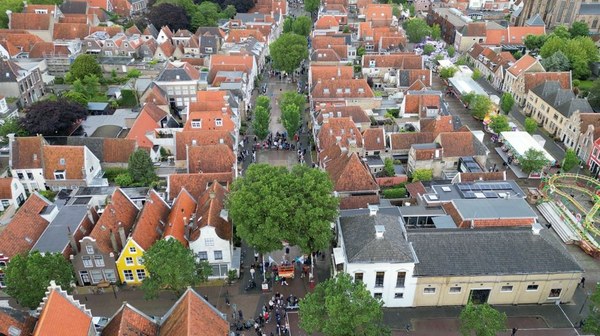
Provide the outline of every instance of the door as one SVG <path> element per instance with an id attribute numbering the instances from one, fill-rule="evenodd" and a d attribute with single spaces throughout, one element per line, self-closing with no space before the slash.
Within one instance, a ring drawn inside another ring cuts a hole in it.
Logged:
<path id="1" fill-rule="evenodd" d="M 474 304 L 480 304 L 487 303 L 491 290 L 489 289 L 472 289 L 470 295 L 470 299 L 469 301 Z"/>
<path id="2" fill-rule="evenodd" d="M 82 283 L 84 286 L 88 286 L 91 285 L 90 277 L 88 273 L 88 271 L 80 271 L 80 276 Z"/>

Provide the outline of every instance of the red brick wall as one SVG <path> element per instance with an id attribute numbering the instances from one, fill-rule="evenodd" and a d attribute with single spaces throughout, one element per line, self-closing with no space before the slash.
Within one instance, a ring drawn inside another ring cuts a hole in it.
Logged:
<path id="1" fill-rule="evenodd" d="M 404 183 L 408 181 L 408 177 L 405 175 L 400 175 L 400 176 L 376 178 L 376 180 L 377 184 L 381 187 L 388 187 L 395 186 L 401 183 Z"/>

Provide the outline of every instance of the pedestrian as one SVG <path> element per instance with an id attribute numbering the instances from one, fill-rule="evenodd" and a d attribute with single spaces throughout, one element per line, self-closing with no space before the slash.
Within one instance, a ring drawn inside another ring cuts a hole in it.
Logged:
<path id="1" fill-rule="evenodd" d="M 255 278 L 255 269 L 253 266 L 250 270 L 250 274 L 253 281 Z"/>
<path id="2" fill-rule="evenodd" d="M 255 251 L 254 255 L 255 263 L 258 263 L 259 255 L 259 253 Z M 256 142 L 256 138 L 255 136 L 255 140 Z"/>
<path id="3" fill-rule="evenodd" d="M 282 287 L 284 285 L 288 286 L 288 284 L 285 277 L 281 277 L 281 283 Z"/>
<path id="4" fill-rule="evenodd" d="M 512 328 L 512 331 L 511 336 L 515 336 L 518 330 L 518 328 Z"/>
<path id="5" fill-rule="evenodd" d="M 585 277 L 582 277 L 580 283 L 582 288 L 585 288 Z"/>
<path id="6" fill-rule="evenodd" d="M 242 320 L 243 320 L 243 313 L 240 309 L 238 312 L 239 319 Z"/>

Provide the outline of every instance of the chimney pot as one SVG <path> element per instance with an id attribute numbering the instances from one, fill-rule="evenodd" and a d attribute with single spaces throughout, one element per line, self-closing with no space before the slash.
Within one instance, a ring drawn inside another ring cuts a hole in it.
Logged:
<path id="1" fill-rule="evenodd" d="M 378 212 L 379 208 L 378 205 L 368 205 L 369 213 L 370 216 L 375 216 Z"/>

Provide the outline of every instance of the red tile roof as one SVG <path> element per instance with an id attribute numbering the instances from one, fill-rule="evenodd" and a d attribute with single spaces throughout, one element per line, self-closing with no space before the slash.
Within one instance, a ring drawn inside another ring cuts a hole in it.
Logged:
<path id="1" fill-rule="evenodd" d="M 336 51 L 332 49 L 313 49 L 313 50 L 310 56 L 311 61 L 316 62 L 340 62 L 342 58 L 338 55 Z"/>
<path id="2" fill-rule="evenodd" d="M 96 224 L 89 237 L 96 240 L 97 248 L 104 253 L 114 252 L 116 256 L 122 251 L 118 250 L 114 251 L 111 241 L 111 232 L 117 241 L 118 248 L 122 248 L 126 242 L 120 241 L 120 237 L 118 230 L 121 225 L 124 229 L 126 237 L 132 228 L 139 211 L 136 205 L 125 195 L 121 189 L 116 189 L 112 195 L 109 206 L 107 205 L 102 215 Z"/>
<path id="3" fill-rule="evenodd" d="M 154 145 L 147 137 L 147 133 L 152 132 L 157 128 L 161 128 L 160 121 L 165 118 L 169 114 L 151 102 L 147 102 L 144 106 L 132 126 L 127 135 L 127 139 L 135 139 L 139 147 L 146 148 L 150 148 Z"/>
<path id="4" fill-rule="evenodd" d="M 229 132 L 234 132 L 236 125 L 232 119 L 231 115 L 227 109 L 224 113 L 222 110 L 204 111 L 194 111 L 191 109 L 203 104 L 192 103 L 189 110 L 190 110 L 188 118 L 184 127 L 184 132 L 190 131 L 203 130 L 208 131 L 221 130 Z M 200 120 L 201 122 L 200 128 L 192 127 L 192 122 Z M 216 123 L 220 121 L 220 126 Z"/>
<path id="5" fill-rule="evenodd" d="M 11 335 L 11 333 L 17 334 L 16 331 L 21 333 L 17 335 L 23 335 L 23 336 L 32 334 L 36 323 L 36 319 L 30 315 L 28 313 L 11 308 L 0 308 L 0 333 L 4 335 Z"/>
<path id="6" fill-rule="evenodd" d="M 344 37 L 331 36 L 323 35 L 318 35 L 313 38 L 311 42 L 311 45 L 313 49 L 330 49 L 332 46 L 337 45 L 346 45 L 346 41 Z"/>
<path id="7" fill-rule="evenodd" d="M 180 192 L 174 202 L 169 215 L 167 221 L 163 235 L 163 239 L 173 238 L 178 240 L 182 244 L 187 247 L 189 242 L 186 238 L 186 227 L 190 222 L 196 210 L 196 206 L 197 204 L 195 198 L 183 188 Z"/>
<path id="8" fill-rule="evenodd" d="M 221 217 L 221 210 L 224 208 L 227 189 L 217 182 L 216 181 L 199 197 L 195 218 L 197 219 L 194 225 L 194 230 L 190 235 L 190 241 L 195 241 L 200 238 L 202 228 L 209 226 L 213 227 L 218 237 L 229 242 L 232 238 L 233 227 L 231 223 Z"/>
<path id="9" fill-rule="evenodd" d="M 509 26 L 507 29 L 507 33 L 508 39 L 505 44 L 523 44 L 525 37 L 529 35 L 533 35 L 537 36 L 546 34 L 545 26 Z"/>
<path id="10" fill-rule="evenodd" d="M 12 199 L 13 197 L 12 192 L 13 188 L 12 187 L 13 177 L 6 177 L 4 178 L 0 178 L 0 199 Z"/>
<path id="11" fill-rule="evenodd" d="M 135 225 L 132 230 L 131 239 L 135 241 L 144 251 L 148 250 L 156 240 L 160 239 L 163 231 L 167 222 L 167 219 L 171 209 L 167 203 L 153 190 L 151 190 L 148 196 L 145 204 Z"/>
<path id="12" fill-rule="evenodd" d="M 429 107 L 439 109 L 441 106 L 441 98 L 439 94 L 412 94 L 408 93 L 404 99 L 404 113 L 411 114 L 417 114 L 423 118 L 423 112 Z"/>
<path id="13" fill-rule="evenodd" d="M 35 336 L 62 336 L 66 335 L 81 336 L 92 335 L 95 331 L 92 322 L 92 316 L 90 311 L 59 288 L 51 288 L 46 301 L 41 304 L 41 313 L 33 334 Z"/>
<path id="14" fill-rule="evenodd" d="M 51 25 L 52 15 L 50 14 L 23 13 L 18 13 L 14 12 L 11 14 L 10 25 L 10 29 L 35 30 L 49 30 Z"/>
<path id="15" fill-rule="evenodd" d="M 230 145 L 223 144 L 217 144 L 213 145 L 204 145 L 188 147 L 188 154 L 187 158 L 188 162 L 188 173 L 222 173 L 231 172 L 236 162 L 236 158 Z"/>
<path id="16" fill-rule="evenodd" d="M 525 93 L 543 83 L 549 81 L 555 81 L 559 82 L 561 89 L 572 89 L 571 78 L 571 72 L 535 72 L 531 73 L 524 73 L 524 88 Z"/>
<path id="17" fill-rule="evenodd" d="M 406 133 L 395 133 L 390 135 L 390 144 L 392 150 L 408 150 L 414 144 L 428 143 L 432 143 L 435 138 L 432 133 L 426 132 L 410 132 Z"/>
<path id="18" fill-rule="evenodd" d="M 324 15 L 317 20 L 315 24 L 315 29 L 329 29 L 338 27 L 339 29 L 339 23 L 337 19 L 333 16 L 329 15 Z"/>
<path id="19" fill-rule="evenodd" d="M 42 136 L 34 136 L 30 137 L 16 137 L 12 147 L 12 168 L 17 169 L 23 169 L 42 168 L 42 145 L 45 141 Z"/>
<path id="20" fill-rule="evenodd" d="M 187 157 L 186 150 L 186 146 L 190 146 L 195 145 L 200 146 L 209 145 L 224 144 L 233 149 L 234 143 L 233 135 L 230 132 L 223 130 L 201 130 L 197 131 L 188 131 L 178 132 L 175 134 L 176 150 L 176 160 L 185 160 Z"/>
<path id="21" fill-rule="evenodd" d="M 319 113 L 317 116 L 317 120 L 319 124 L 323 123 L 324 119 L 329 118 L 350 118 L 355 123 L 370 123 L 371 121 L 369 117 L 365 111 L 361 107 L 357 106 L 335 106 L 329 105 L 319 111 Z"/>
<path id="22" fill-rule="evenodd" d="M 382 128 L 370 128 L 363 131 L 364 146 L 365 150 L 372 151 L 385 151 L 385 130 Z"/>
<path id="23" fill-rule="evenodd" d="M 37 193 L 33 193 L 18 210 L 9 223 L 0 234 L 0 253 L 9 258 L 22 253 L 28 253 L 48 226 L 49 222 L 41 216 L 42 212 L 52 204 L 46 199 Z"/>
<path id="24" fill-rule="evenodd" d="M 310 73 L 312 84 L 313 85 L 319 80 L 323 80 L 348 79 L 352 79 L 354 74 L 353 66 L 341 65 L 336 65 L 332 66 L 328 65 L 310 65 Z"/>
<path id="25" fill-rule="evenodd" d="M 190 288 L 180 298 L 173 307 L 164 317 L 160 327 L 160 336 L 184 336 L 188 335 L 209 336 L 228 336 L 230 328 L 229 324 L 225 318 L 223 318 L 220 312 Z"/>
<path id="26" fill-rule="evenodd" d="M 454 132 L 453 115 L 448 115 L 446 116 L 439 116 L 435 118 L 420 119 L 421 132 L 428 132 L 432 133 L 435 138 L 441 133 L 446 132 Z"/>
<path id="27" fill-rule="evenodd" d="M 134 139 L 111 138 L 104 138 L 103 141 L 103 163 L 127 163 L 131 155 L 137 148 L 137 143 Z"/>
<path id="28" fill-rule="evenodd" d="M 217 181 L 222 184 L 227 185 L 233 182 L 233 172 L 226 173 L 210 173 L 188 174 L 172 174 L 168 176 L 168 189 L 169 201 L 176 197 L 184 187 L 196 200 L 200 197 L 208 187 L 210 183 Z"/>
<path id="29" fill-rule="evenodd" d="M 470 132 L 451 132 L 439 134 L 439 143 L 443 149 L 443 157 L 453 157 L 472 156 L 476 154 L 473 143 L 473 134 Z"/>
<path id="30" fill-rule="evenodd" d="M 55 180 L 54 172 L 59 171 L 64 171 L 66 180 L 81 180 L 85 178 L 84 174 L 85 162 L 85 146 L 57 146 L 45 145 L 43 147 L 44 177 L 49 180 Z"/>
<path id="31" fill-rule="evenodd" d="M 125 302 L 104 328 L 101 334 L 103 336 L 133 336 L 158 335 L 159 325 L 151 319 L 152 318 Z"/>
<path id="32" fill-rule="evenodd" d="M 318 145 L 320 150 L 324 150 L 335 145 L 340 144 L 340 146 L 349 148 L 351 139 L 355 141 L 354 147 L 359 148 L 363 148 L 363 137 L 359 130 L 350 118 L 328 118 L 326 123 L 324 123 L 319 131 L 318 138 L 319 142 Z"/>
<path id="33" fill-rule="evenodd" d="M 378 204 L 380 201 L 379 195 L 374 194 L 372 195 L 353 195 L 346 197 L 342 197 L 340 200 L 340 209 L 344 210 L 351 209 L 363 209 L 368 207 L 368 205 L 374 204 Z"/>
<path id="34" fill-rule="evenodd" d="M 533 57 L 528 54 L 526 54 L 514 63 L 508 70 L 512 75 L 517 76 L 526 71 L 538 61 Z"/>
<path id="35" fill-rule="evenodd" d="M 313 86 L 312 95 L 313 99 L 341 99 L 364 98 L 371 98 L 375 97 L 373 91 L 369 86 L 366 79 L 361 79 L 328 80 L 319 81 Z"/>
<path id="36" fill-rule="evenodd" d="M 346 191 L 351 191 L 355 192 L 362 191 L 368 191 L 379 190 L 377 183 L 364 163 L 356 153 L 342 153 L 339 156 L 325 162 L 325 169 L 333 182 L 334 186 L 334 190 L 339 192 Z"/>
<path id="37" fill-rule="evenodd" d="M 260 30 L 256 29 L 231 29 L 225 41 L 225 42 L 232 43 L 238 43 L 243 42 L 250 37 L 254 37 L 257 41 L 262 42 L 266 42 L 266 38 Z"/>

